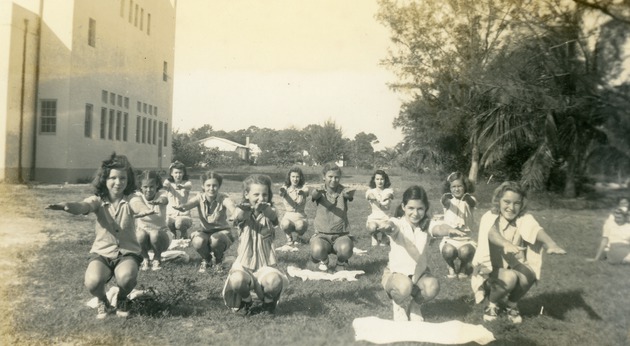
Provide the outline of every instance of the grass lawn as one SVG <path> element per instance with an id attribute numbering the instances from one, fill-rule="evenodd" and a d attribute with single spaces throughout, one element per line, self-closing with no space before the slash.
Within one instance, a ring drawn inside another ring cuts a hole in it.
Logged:
<path id="1" fill-rule="evenodd" d="M 0 344 L 33 345 L 43 344 L 96 345 L 179 345 L 202 344 L 231 345 L 345 345 L 354 343 L 353 318 L 369 316 L 391 319 L 391 304 L 380 284 L 382 271 L 387 263 L 388 248 L 380 247 L 372 248 L 364 226 L 370 208 L 363 196 L 369 175 L 351 172 L 344 175 L 341 183 L 358 185 L 360 189 L 349 208 L 350 232 L 357 237 L 356 247 L 368 250 L 368 254 L 350 258 L 350 269 L 367 272 L 354 282 L 305 281 L 290 277 L 290 286 L 283 294 L 275 316 L 256 315 L 247 317 L 231 313 L 223 304 L 221 292 L 227 273 L 196 273 L 200 257 L 190 248 L 191 263 L 165 263 L 161 272 L 140 272 L 138 288 L 153 289 L 156 294 L 133 304 L 131 317 L 126 320 L 111 316 L 104 320 L 95 320 L 96 311 L 84 305 L 91 297 L 82 284 L 90 247 L 94 238 L 94 216 L 78 216 L 44 210 L 45 205 L 56 202 L 81 200 L 92 193 L 88 185 L 41 185 L 30 188 L 24 186 L 0 185 L 0 198 L 3 222 L 28 219 L 41 226 L 45 241 L 35 245 L 17 245 L 13 248 L 4 247 L 0 265 L 8 260 L 19 263 L 14 271 L 20 274 L 2 278 L 0 311 L 2 315 Z M 524 322 L 517 327 L 504 320 L 484 324 L 496 335 L 495 345 L 626 345 L 630 343 L 630 300 L 627 287 L 630 282 L 630 266 L 609 266 L 606 262 L 588 263 L 584 259 L 594 255 L 608 209 L 574 210 L 554 208 L 550 201 L 534 200 L 531 209 L 538 220 L 559 245 L 569 252 L 564 256 L 545 256 L 541 281 L 520 302 Z M 441 291 L 437 298 L 422 307 L 427 322 L 441 322 L 455 319 L 481 325 L 483 305 L 473 305 L 469 281 L 446 279 L 446 265 L 438 253 L 436 239 L 430 249 L 429 266 L 440 281 Z M 390 177 L 399 202 L 403 189 L 412 184 L 421 184 L 429 191 L 433 212 L 438 211 L 441 183 L 436 177 L 399 175 Z M 302 245 L 299 252 L 279 253 L 280 267 L 285 270 L 289 264 L 304 268 L 308 257 L 308 246 Z M 234 200 L 240 199 L 242 173 L 228 173 L 221 191 L 229 193 Z M 489 207 L 490 193 L 495 186 L 481 183 L 475 195 L 481 203 L 476 212 L 477 221 Z M 276 246 L 284 244 L 284 235 L 277 232 Z M 314 204 L 308 203 L 307 213 L 312 221 Z M 278 197 L 273 198 L 280 213 L 284 209 Z M 283 175 L 277 174 L 272 177 L 279 184 Z M 226 256 L 235 256 L 234 244 Z M 7 241 L 15 235 L 0 233 Z M 194 179 L 195 191 L 201 185 Z M 310 179 L 313 184 L 321 181 Z"/>

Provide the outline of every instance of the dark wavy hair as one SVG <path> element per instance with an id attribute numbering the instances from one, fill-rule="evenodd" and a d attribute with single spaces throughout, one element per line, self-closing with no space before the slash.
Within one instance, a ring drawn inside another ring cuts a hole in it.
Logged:
<path id="1" fill-rule="evenodd" d="M 169 175 L 168 179 L 169 181 L 175 183 L 174 179 L 171 174 L 173 169 L 178 169 L 183 171 L 183 175 L 182 179 L 183 181 L 187 181 L 190 179 L 189 178 L 186 167 L 182 162 L 175 160 L 169 167 Z"/>
<path id="2" fill-rule="evenodd" d="M 420 226 L 423 231 L 427 231 L 430 223 L 429 209 L 430 205 L 429 201 L 428 196 L 424 188 L 418 185 L 414 185 L 407 188 L 404 192 L 402 196 L 402 201 L 397 208 L 394 214 L 394 216 L 399 218 L 405 215 L 403 208 L 410 200 L 418 200 L 422 201 L 426 208 L 424 218 L 420 222 Z"/>
<path id="3" fill-rule="evenodd" d="M 137 178 L 137 189 L 141 189 L 142 183 L 143 181 L 147 180 L 152 179 L 156 182 L 156 186 L 157 190 L 155 191 L 158 191 L 163 188 L 163 185 L 162 180 L 160 175 L 157 171 L 149 170 L 145 170 L 140 173 Z"/>
<path id="4" fill-rule="evenodd" d="M 250 191 L 250 186 L 253 184 L 259 184 L 267 186 L 269 194 L 269 199 L 267 202 L 271 205 L 273 205 L 272 198 L 273 200 L 272 182 L 271 178 L 267 175 L 258 174 L 254 174 L 247 177 L 243 182 L 243 202 L 247 202 L 246 196 L 244 195 Z"/>
<path id="5" fill-rule="evenodd" d="M 525 213 L 527 209 L 528 200 L 527 196 L 527 192 L 518 182 L 510 181 L 504 182 L 495 189 L 492 196 L 492 203 L 491 212 L 495 214 L 500 214 L 500 201 L 504 194 L 509 191 L 519 194 L 522 198 L 522 206 L 520 211 L 517 217 L 519 217 Z"/>
<path id="6" fill-rule="evenodd" d="M 122 155 L 117 155 L 114 151 L 110 157 L 102 162 L 101 165 L 95 174 L 94 179 L 92 183 L 95 195 L 104 198 L 110 195 L 109 194 L 106 183 L 112 169 L 123 170 L 127 173 L 127 185 L 122 193 L 125 195 L 129 195 L 135 192 L 136 190 L 135 176 L 134 171 L 126 156 Z"/>
<path id="7" fill-rule="evenodd" d="M 216 179 L 218 182 L 220 187 L 222 186 L 223 178 L 220 174 L 216 173 L 213 171 L 208 171 L 200 175 L 201 186 L 202 184 L 202 187 L 206 180 L 212 179 Z"/>
<path id="8" fill-rule="evenodd" d="M 387 173 L 383 170 L 378 169 L 374 172 L 369 183 L 369 187 L 373 189 L 374 188 L 376 187 L 375 180 L 376 175 L 380 175 L 384 178 L 385 182 L 384 183 L 384 187 L 387 188 L 391 186 L 390 178 L 389 177 Z"/>
<path id="9" fill-rule="evenodd" d="M 461 173 L 456 171 L 457 172 L 452 172 L 446 179 L 444 184 L 443 193 L 449 193 L 450 191 L 450 187 L 452 182 L 456 180 L 462 180 L 463 186 L 464 184 L 465 193 L 474 193 L 475 189 L 475 187 L 473 183 L 469 180 L 467 176 Z"/>
<path id="10" fill-rule="evenodd" d="M 298 167 L 292 167 L 288 172 L 286 178 L 285 183 L 284 183 L 286 187 L 290 187 L 291 183 L 290 179 L 291 173 L 298 173 L 299 175 L 299 182 L 297 186 L 299 188 L 303 187 L 305 182 L 305 178 L 303 173 L 301 169 Z"/>

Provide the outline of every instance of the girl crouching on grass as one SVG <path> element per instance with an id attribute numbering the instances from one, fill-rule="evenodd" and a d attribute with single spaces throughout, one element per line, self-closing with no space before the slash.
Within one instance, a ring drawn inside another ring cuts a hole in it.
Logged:
<path id="1" fill-rule="evenodd" d="M 271 202 L 273 197 L 271 179 L 264 175 L 252 175 L 244 180 L 244 196 L 243 201 L 238 207 L 234 222 L 237 227 L 239 242 L 236 259 L 231 269 L 223 289 L 224 304 L 235 312 L 240 311 L 246 315 L 256 311 L 250 309 L 252 305 L 252 298 L 249 291 L 254 291 L 262 302 L 259 312 L 274 313 L 281 293 L 288 284 L 288 277 L 277 268 L 277 261 L 273 243 L 278 220 L 277 213 Z"/>
<path id="2" fill-rule="evenodd" d="M 297 245 L 304 241 L 302 237 L 308 228 L 308 224 L 307 217 L 305 213 L 305 206 L 309 193 L 309 189 L 304 187 L 305 179 L 302 171 L 299 167 L 294 167 L 289 170 L 286 181 L 280 188 L 280 197 L 282 197 L 285 207 L 285 211 L 280 226 L 283 231 L 286 235 L 288 246 Z"/>
<path id="3" fill-rule="evenodd" d="M 98 299 L 97 311 L 97 318 L 102 319 L 114 311 L 106 296 L 105 287 L 108 281 L 114 276 L 119 289 L 117 300 L 116 314 L 121 317 L 127 317 L 129 313 L 129 302 L 127 296 L 137 284 L 138 265 L 142 262 L 141 248 L 136 237 L 134 217 L 144 217 L 157 218 L 151 210 L 147 208 L 140 197 L 134 193 L 136 187 L 133 170 L 126 157 L 113 153 L 109 159 L 102 162 L 101 166 L 97 172 L 93 183 L 95 190 L 95 196 L 89 197 L 80 202 L 65 202 L 50 205 L 46 208 L 53 210 L 62 210 L 75 215 L 85 215 L 91 213 L 96 215 L 95 231 L 96 235 L 95 240 L 90 251 L 90 257 L 84 280 L 85 285 L 92 295 Z"/>
<path id="4" fill-rule="evenodd" d="M 164 189 L 166 190 L 169 203 L 167 210 L 167 224 L 174 238 L 180 238 L 184 239 L 188 238 L 188 229 L 194 224 L 190 215 L 190 211 L 180 211 L 173 208 L 184 204 L 188 201 L 192 187 L 192 184 L 189 179 L 185 165 L 179 161 L 175 161 L 170 165 L 169 170 L 170 175 L 163 183 Z"/>
<path id="5" fill-rule="evenodd" d="M 509 181 L 501 184 L 494 192 L 492 202 L 493 208 L 482 216 L 479 229 L 478 249 L 473 259 L 474 273 L 471 283 L 478 304 L 487 296 L 489 301 L 483 316 L 483 321 L 494 321 L 504 310 L 510 322 L 517 324 L 523 321 L 517 306 L 518 301 L 523 297 L 539 278 L 542 264 L 542 244 L 546 249 L 548 254 L 566 254 L 565 250 L 559 247 L 543 229 L 532 215 L 526 212 L 527 200 L 525 191 L 518 183 Z"/>
<path id="6" fill-rule="evenodd" d="M 371 188 L 366 191 L 366 197 L 371 208 L 371 213 L 368 217 L 366 223 L 366 227 L 370 234 L 372 239 L 372 246 L 387 246 L 387 236 L 378 227 L 379 221 L 388 220 L 391 203 L 394 197 L 394 191 L 390 188 L 391 184 L 389 177 L 385 171 L 381 170 L 376 170 L 372 176 L 368 186 Z"/>
<path id="7" fill-rule="evenodd" d="M 161 269 L 161 254 L 168 249 L 173 237 L 169 231 L 166 222 L 166 207 L 168 200 L 165 192 L 161 190 L 162 186 L 161 180 L 159 174 L 154 171 L 145 171 L 139 176 L 141 193 L 138 194 L 142 199 L 146 206 L 153 211 L 155 215 L 147 216 L 137 219 L 136 235 L 141 247 L 143 260 L 140 269 L 144 271 L 148 270 L 150 265 L 152 270 L 156 271 Z M 151 262 L 148 251 L 152 250 L 154 254 L 153 260 Z"/>
<path id="8" fill-rule="evenodd" d="M 629 201 L 628 197 L 621 197 L 617 207 L 605 222 L 603 227 L 601 240 L 594 258 L 587 259 L 587 261 L 598 261 L 605 256 L 610 264 L 630 264 L 630 214 L 628 213 Z"/>
<path id="9" fill-rule="evenodd" d="M 432 221 L 428 213 L 429 205 L 428 197 L 424 189 L 419 186 L 411 186 L 402 194 L 402 203 L 397 209 L 394 217 L 385 222 L 381 222 L 379 226 L 390 238 L 389 262 L 383 273 L 382 284 L 387 294 L 393 300 L 393 321 L 424 321 L 420 309 L 420 305 L 435 298 L 439 292 L 440 286 L 438 280 L 430 272 L 427 262 L 427 254 L 430 237 L 434 236 L 459 235 L 464 233 L 445 224 Z"/>
<path id="10" fill-rule="evenodd" d="M 182 205 L 173 207 L 182 212 L 196 207 L 202 228 L 200 231 L 196 231 L 191 234 L 191 244 L 199 254 L 202 260 L 198 271 L 202 273 L 206 272 L 207 267 L 212 265 L 212 255 L 214 255 L 215 263 L 217 270 L 220 270 L 220 265 L 223 261 L 224 253 L 233 242 L 233 238 L 230 232 L 231 227 L 228 222 L 235 210 L 235 205 L 227 194 L 219 192 L 223 179 L 221 175 L 210 171 L 201 175 L 201 180 L 203 192 Z"/>

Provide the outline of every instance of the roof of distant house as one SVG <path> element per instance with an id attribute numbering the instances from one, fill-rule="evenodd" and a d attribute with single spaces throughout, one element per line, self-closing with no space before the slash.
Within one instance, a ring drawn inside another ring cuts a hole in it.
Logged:
<path id="1" fill-rule="evenodd" d="M 221 148 L 230 147 L 239 148 L 243 148 L 247 149 L 248 147 L 242 144 L 234 142 L 224 138 L 213 136 L 206 138 L 198 141 L 198 143 L 202 143 L 204 146 L 209 147 L 217 147 Z"/>

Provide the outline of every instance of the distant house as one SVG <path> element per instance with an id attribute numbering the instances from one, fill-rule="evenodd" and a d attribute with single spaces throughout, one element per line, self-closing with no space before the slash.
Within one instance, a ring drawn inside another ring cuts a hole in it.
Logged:
<path id="1" fill-rule="evenodd" d="M 229 152 L 236 152 L 241 159 L 245 160 L 249 160 L 250 153 L 250 149 L 247 145 L 243 145 L 223 138 L 213 136 L 200 140 L 199 142 L 209 149 L 216 148 L 220 151 Z"/>

